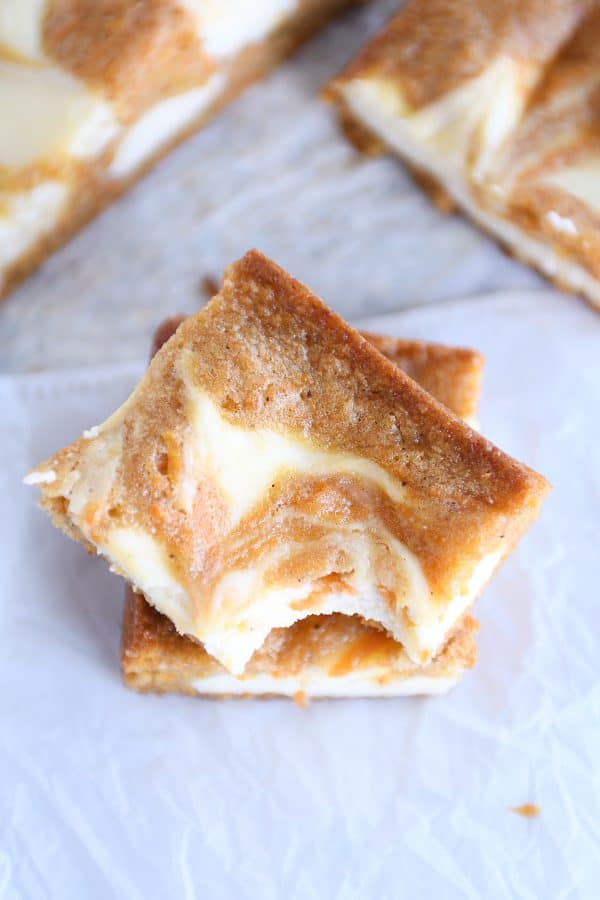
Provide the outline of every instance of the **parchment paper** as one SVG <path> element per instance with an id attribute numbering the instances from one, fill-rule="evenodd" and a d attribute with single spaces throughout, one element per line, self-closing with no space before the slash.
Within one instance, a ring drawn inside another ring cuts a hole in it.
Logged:
<path id="1" fill-rule="evenodd" d="M 595 898 L 600 886 L 600 723 L 598 541 L 600 487 L 600 361 L 597 317 L 574 299 L 544 292 L 493 296 L 404 313 L 366 323 L 373 330 L 474 345 L 486 352 L 487 364 L 481 415 L 483 431 L 506 449 L 542 471 L 555 485 L 539 521 L 478 605 L 480 662 L 449 696 L 429 699 L 319 702 L 304 710 L 287 701 L 221 702 L 135 695 L 121 685 L 118 664 L 122 585 L 102 564 L 54 530 L 35 504 L 35 491 L 19 484 L 25 469 L 102 418 L 124 399 L 145 364 L 0 379 L 2 591 L 0 597 L 0 896 L 9 900 L 96 898 L 320 898 Z M 525 820 L 507 809 L 530 801 L 541 807 L 538 819 Z"/>

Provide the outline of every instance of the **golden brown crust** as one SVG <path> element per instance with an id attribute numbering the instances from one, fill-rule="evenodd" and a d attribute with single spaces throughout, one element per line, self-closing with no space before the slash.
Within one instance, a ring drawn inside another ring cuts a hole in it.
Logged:
<path id="1" fill-rule="evenodd" d="M 285 408 L 286 427 L 301 434 L 309 426 L 315 439 L 331 449 L 348 450 L 373 460 L 395 476 L 449 500 L 467 487 L 468 498 L 477 498 L 498 509 L 511 509 L 527 495 L 544 489 L 544 481 L 538 475 L 505 455 L 482 437 L 466 430 L 463 424 L 446 413 L 439 404 L 375 352 L 372 346 L 301 284 L 256 251 L 251 251 L 226 272 L 220 299 L 209 304 L 203 312 L 202 333 L 197 333 L 193 318 L 184 323 L 171 345 L 174 355 L 189 346 L 193 354 L 193 376 L 197 384 L 211 391 L 228 410 L 230 418 L 248 427 L 277 426 L 280 412 L 262 400 L 266 383 L 273 383 Z M 250 355 L 254 361 L 251 370 L 237 363 Z M 446 458 L 453 458 L 441 484 Z"/>
<path id="2" fill-rule="evenodd" d="M 367 156 L 378 156 L 384 153 L 387 149 L 385 143 L 366 126 L 358 121 L 343 105 L 338 108 L 338 123 L 340 128 L 349 142 L 361 153 Z M 324 96 L 327 100 L 329 97 L 327 89 L 324 92 Z"/>
<path id="3" fill-rule="evenodd" d="M 423 668 L 411 663 L 398 643 L 383 631 L 354 617 L 333 614 L 325 616 L 309 616 L 289 628 L 274 630 L 246 667 L 246 676 L 299 677 L 313 667 L 332 679 L 377 666 L 387 670 L 390 677 L 398 680 L 418 674 L 427 677 L 451 677 L 475 664 L 477 653 L 474 637 L 478 629 L 477 621 L 467 614 L 460 622 L 435 660 Z M 197 642 L 178 634 L 170 620 L 158 612 L 139 594 L 126 588 L 122 640 L 121 663 L 125 683 L 134 689 L 144 691 L 198 693 L 191 686 L 192 681 L 226 674 L 226 670 Z"/>
<path id="4" fill-rule="evenodd" d="M 363 336 L 391 361 L 429 393 L 460 417 L 471 421 L 476 415 L 483 368 L 483 355 L 472 349 L 451 347 L 422 341 L 386 337 L 363 332 Z"/>
<path id="5" fill-rule="evenodd" d="M 441 181 L 423 169 L 408 163 L 407 166 L 414 182 L 419 188 L 429 195 L 431 201 L 442 214 L 449 215 L 457 211 L 458 205 L 451 195 L 442 184 Z"/>
<path id="6" fill-rule="evenodd" d="M 465 348 L 450 347 L 429 342 L 391 337 L 362 332 L 363 336 L 385 356 L 455 414 L 464 419 L 471 420 L 476 416 L 483 368 L 483 356 L 477 351 Z M 166 320 L 157 329 L 153 339 L 151 357 L 161 348 L 187 317 L 179 314 Z"/>
<path id="7" fill-rule="evenodd" d="M 253 82 L 261 78 L 341 11 L 356 4 L 357 0 L 303 0 L 297 12 L 265 40 L 245 49 L 228 64 L 223 91 L 208 108 L 192 123 L 159 149 L 151 158 L 130 177 L 107 182 L 100 177 L 102 172 L 93 172 L 79 185 L 55 229 L 43 236 L 18 259 L 4 270 L 0 279 L 0 299 L 5 296 L 44 261 L 47 257 L 70 239 L 73 234 L 102 212 L 104 208 L 125 192 L 175 147 L 194 133 Z"/>

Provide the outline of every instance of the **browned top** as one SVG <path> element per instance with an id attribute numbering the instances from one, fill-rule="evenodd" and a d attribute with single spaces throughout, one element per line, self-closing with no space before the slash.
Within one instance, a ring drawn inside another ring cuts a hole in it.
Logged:
<path id="1" fill-rule="evenodd" d="M 385 356 L 425 389 L 457 415 L 465 419 L 472 419 L 476 414 L 483 367 L 483 357 L 479 352 L 471 349 L 454 347 L 423 341 L 405 339 L 362 332 L 363 336 Z M 154 335 L 151 356 L 155 354 L 174 333 L 186 317 L 179 315 L 165 320 L 159 327 Z"/>
<path id="2" fill-rule="evenodd" d="M 222 291 L 198 314 L 186 320 L 169 343 L 157 355 L 150 368 L 152 383 L 170 379 L 174 361 L 183 352 L 190 352 L 191 376 L 198 387 L 210 393 L 230 420 L 245 428 L 264 427 L 309 436 L 320 446 L 363 456 L 384 467 L 390 474 L 438 502 L 513 511 L 545 489 L 544 480 L 473 432 L 377 352 L 372 345 L 306 288 L 257 251 L 251 251 L 227 270 Z"/>
<path id="3" fill-rule="evenodd" d="M 207 586 L 220 573 L 268 556 L 278 544 L 295 539 L 299 552 L 288 559 L 288 569 L 267 572 L 267 582 L 290 583 L 302 576 L 317 579 L 352 568 L 352 556 L 333 548 L 327 536 L 344 524 L 352 533 L 359 529 L 371 542 L 380 585 L 400 598 L 402 574 L 377 534 L 382 527 L 416 554 L 433 592 L 454 592 L 457 580 L 468 577 L 477 559 L 504 546 L 507 552 L 530 522 L 548 488 L 543 478 L 501 452 L 434 400 L 308 290 L 255 250 L 227 269 L 222 290 L 200 313 L 187 319 L 155 357 L 125 414 L 123 452 L 109 502 L 99 509 L 91 500 L 84 514 L 97 545 L 116 524 L 132 522 L 164 540 L 166 551 L 191 596 L 206 597 Z M 404 488 L 406 501 L 395 502 L 370 480 L 348 474 L 281 478 L 230 532 L 223 502 L 209 477 L 200 478 L 191 514 L 182 510 L 175 490 L 187 427 L 187 387 L 181 381 L 181 363 L 185 358 L 188 381 L 211 397 L 225 419 L 245 429 L 266 428 L 308 442 L 312 447 L 356 455 L 377 464 Z M 78 462 L 80 453 L 89 453 L 103 437 L 79 441 L 44 464 L 58 474 L 54 483 L 42 485 L 46 505 L 65 528 L 62 485 Z M 302 547 L 320 547 L 320 552 L 302 556 Z"/>
<path id="4" fill-rule="evenodd" d="M 353 617 L 331 615 L 310 617 L 289 628 L 274 631 L 249 665 L 248 672 L 277 676 L 300 675 L 310 666 L 320 666 L 333 677 L 376 664 L 386 667 L 401 665 L 409 676 L 416 668 L 398 645 L 383 632 Z M 192 679 L 221 674 L 226 670 L 199 644 L 178 634 L 171 621 L 148 604 L 144 597 L 127 588 L 125 592 L 125 605 L 122 642 L 122 666 L 126 680 L 136 688 L 151 684 L 154 689 L 183 689 Z M 423 385 L 435 393 L 460 415 L 473 415 L 476 411 L 482 359 L 476 351 L 373 335 L 364 335 L 381 351 Z M 475 619 L 466 617 L 436 659 L 425 668 L 426 673 L 433 676 L 472 666 L 476 656 L 474 637 Z M 163 321 L 154 335 L 151 356 L 173 335 L 186 316 L 180 315 Z"/>
<path id="5" fill-rule="evenodd" d="M 377 666 L 387 669 L 391 675 L 401 669 L 406 675 L 445 676 L 473 666 L 476 658 L 475 634 L 479 625 L 471 616 L 465 616 L 436 658 L 426 666 L 416 666 L 405 654 L 402 647 L 385 632 L 362 621 L 357 617 L 335 614 L 323 616 L 310 616 L 285 629 L 274 629 L 247 665 L 244 675 L 268 674 L 275 677 L 298 676 L 311 667 L 317 667 L 332 677 L 340 677 L 350 672 Z M 178 634 L 171 621 L 147 603 L 144 596 L 126 588 L 122 646 L 122 666 L 125 677 L 150 676 L 157 672 L 163 675 L 165 681 L 170 681 L 174 674 L 186 678 L 206 678 L 227 672 L 221 664 L 207 653 L 201 644 Z"/>
<path id="6" fill-rule="evenodd" d="M 44 41 L 47 54 L 74 75 L 99 88 L 115 102 L 123 118 L 129 118 L 140 112 L 149 104 L 196 84 L 202 83 L 211 71 L 211 64 L 203 54 L 192 15 L 174 0 L 51 0 L 44 22 Z"/>
<path id="7" fill-rule="evenodd" d="M 549 60 L 568 36 L 590 4 L 590 0 L 410 0 L 388 24 L 361 52 L 340 76 L 341 80 L 371 76 L 401 82 L 403 93 L 410 106 L 416 109 L 428 105 L 482 72 L 492 60 L 503 54 L 531 65 Z"/>

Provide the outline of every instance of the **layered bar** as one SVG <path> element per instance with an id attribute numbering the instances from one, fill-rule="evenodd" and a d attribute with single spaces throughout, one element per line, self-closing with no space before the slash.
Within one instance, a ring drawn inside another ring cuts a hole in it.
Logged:
<path id="1" fill-rule="evenodd" d="M 548 487 L 545 480 L 492 445 L 421 388 L 301 284 L 255 250 L 227 269 L 221 291 L 202 311 L 186 320 L 158 353 L 130 398 L 109 419 L 39 466 L 27 479 L 41 487 L 43 506 L 66 533 L 103 557 L 176 626 L 177 631 L 195 639 L 232 674 L 239 675 L 270 633 L 313 615 L 353 614 L 388 631 L 415 665 L 424 666 L 434 659 L 495 570 L 533 520 Z"/>
<path id="2" fill-rule="evenodd" d="M 329 87 L 326 94 L 338 104 L 342 115 L 398 153 L 418 175 L 422 176 L 510 250 L 562 285 L 585 295 L 593 304 L 600 305 L 600 101 L 600 12 L 597 3 L 578 0 L 530 0 L 524 3 L 499 3 L 483 0 L 410 0 Z"/>
<path id="3" fill-rule="evenodd" d="M 144 692 L 173 692 L 206 696 L 289 696 L 300 700 L 323 697 L 377 697 L 441 693 L 451 688 L 476 659 L 474 635 L 477 625 L 472 617 L 465 615 L 437 658 L 423 668 L 414 665 L 398 643 L 383 631 L 359 619 L 337 614 L 311 616 L 285 629 L 277 629 L 268 635 L 263 645 L 253 656 L 242 675 L 234 676 L 208 654 L 201 644 L 179 634 L 171 622 L 128 586 L 126 590 L 121 658 L 124 681 L 130 688 Z M 478 352 L 467 349 L 369 334 L 366 338 L 391 360 L 463 419 L 476 417 L 483 359 Z M 156 332 L 152 356 L 174 333 L 185 317 L 176 317 L 166 321 Z"/>
<path id="4" fill-rule="evenodd" d="M 361 335 L 389 360 L 454 413 L 473 427 L 478 426 L 478 407 L 483 369 L 483 355 L 470 348 L 449 346 L 438 343 L 379 335 L 363 331 Z M 165 320 L 156 331 L 152 345 L 151 358 L 170 339 L 187 317 L 179 315 Z"/>
<path id="5" fill-rule="evenodd" d="M 256 0 L 251 4 L 236 0 L 28 0 L 2 0 L 0 14 L 0 296 L 31 270 L 51 251 L 124 190 L 176 143 L 196 129 L 249 83 L 260 77 L 353 0 Z"/>

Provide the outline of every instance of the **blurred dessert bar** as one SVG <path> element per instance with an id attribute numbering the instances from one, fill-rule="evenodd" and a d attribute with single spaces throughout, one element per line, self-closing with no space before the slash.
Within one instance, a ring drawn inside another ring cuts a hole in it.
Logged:
<path id="1" fill-rule="evenodd" d="M 134 181 L 182 138 L 190 134 L 252 81 L 260 77 L 353 0 L 142 0 L 2 0 L 0 7 L 0 296 Z"/>
<path id="2" fill-rule="evenodd" d="M 436 195 L 456 204 L 513 253 L 561 285 L 584 295 L 595 305 L 600 305 L 600 9 L 597 3 L 580 0 L 527 0 L 521 4 L 484 0 L 409 0 L 381 33 L 371 40 L 358 56 L 328 87 L 326 94 L 338 104 L 343 117 L 399 154 L 418 176 L 424 176 Z"/>

